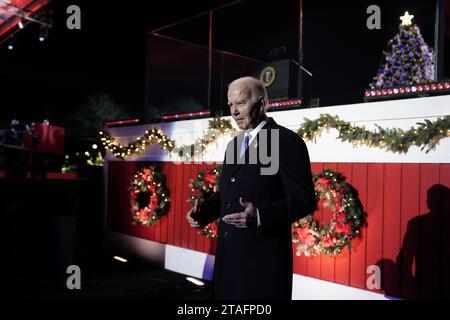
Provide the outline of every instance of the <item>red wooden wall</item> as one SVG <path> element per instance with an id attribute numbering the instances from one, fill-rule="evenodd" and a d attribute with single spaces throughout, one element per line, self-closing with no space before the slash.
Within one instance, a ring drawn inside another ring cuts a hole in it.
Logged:
<path id="1" fill-rule="evenodd" d="M 382 271 L 382 290 L 373 290 L 392 296 L 407 298 L 427 298 L 450 297 L 450 275 L 446 274 L 450 267 L 450 164 L 352 163 L 312 163 L 313 172 L 320 172 L 326 167 L 335 169 L 347 177 L 347 181 L 358 190 L 360 199 L 367 214 L 367 226 L 362 231 L 361 238 L 353 241 L 351 253 L 346 248 L 339 257 L 331 258 L 322 256 L 310 257 L 297 257 L 293 248 L 295 273 L 366 290 L 367 267 L 371 265 L 379 265 Z M 167 183 L 171 193 L 171 210 L 154 228 L 130 224 L 128 182 L 138 168 L 149 163 L 110 161 L 108 169 L 108 228 L 113 231 L 207 253 L 215 253 L 214 242 L 198 235 L 186 222 L 185 215 L 188 210 L 189 182 L 205 164 L 188 164 L 178 165 L 168 162 L 159 163 L 163 172 L 167 175 Z M 320 205 L 315 217 L 325 223 L 329 222 L 332 212 Z"/>

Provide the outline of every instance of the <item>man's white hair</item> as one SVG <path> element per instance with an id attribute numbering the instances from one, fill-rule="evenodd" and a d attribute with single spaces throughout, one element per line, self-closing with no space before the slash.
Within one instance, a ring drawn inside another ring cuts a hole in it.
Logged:
<path id="1" fill-rule="evenodd" d="M 264 98 L 264 110 L 267 111 L 268 104 L 269 100 L 268 99 L 268 95 L 265 87 L 262 82 L 258 79 L 254 78 L 255 77 L 245 76 L 247 77 L 242 77 L 237 79 L 233 81 L 229 84 L 229 88 L 236 85 L 243 85 L 246 89 L 250 91 L 252 99 L 255 103 L 261 96 Z"/>

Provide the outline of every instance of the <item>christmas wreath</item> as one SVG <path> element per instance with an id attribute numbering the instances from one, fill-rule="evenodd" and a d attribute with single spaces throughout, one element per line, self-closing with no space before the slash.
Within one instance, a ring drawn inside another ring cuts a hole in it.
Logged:
<path id="1" fill-rule="evenodd" d="M 310 215 L 294 223 L 293 242 L 297 244 L 297 254 L 299 257 L 302 253 L 306 256 L 322 254 L 328 256 L 335 256 L 339 255 L 346 245 L 351 251 L 351 242 L 355 237 L 359 236 L 361 227 L 364 223 L 365 214 L 360 203 L 357 192 L 352 186 L 345 181 L 345 177 L 331 169 L 324 169 L 321 174 L 313 173 L 313 180 L 317 199 L 324 199 L 324 206 L 329 208 L 334 211 L 332 220 L 329 225 L 320 224 Z"/>
<path id="2" fill-rule="evenodd" d="M 198 204 L 210 198 L 214 193 L 218 192 L 219 188 L 219 178 L 221 169 L 221 165 L 213 165 L 213 166 L 203 169 L 198 173 L 195 179 L 191 179 L 189 184 L 190 190 L 190 195 L 188 202 L 194 207 L 196 200 Z M 217 236 L 217 228 L 219 219 L 214 221 L 203 228 L 199 233 L 200 234 L 208 238 L 215 239 Z"/>
<path id="3" fill-rule="evenodd" d="M 162 216 L 169 211 L 169 193 L 165 183 L 165 175 L 159 171 L 155 166 L 150 166 L 139 169 L 135 174 L 133 179 L 130 184 L 130 198 L 131 212 L 134 223 L 139 223 L 148 226 L 152 226 L 158 222 Z"/>

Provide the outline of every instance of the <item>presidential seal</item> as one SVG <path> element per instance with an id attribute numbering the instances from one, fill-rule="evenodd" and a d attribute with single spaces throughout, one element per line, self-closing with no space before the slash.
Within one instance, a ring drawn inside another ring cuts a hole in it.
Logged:
<path id="1" fill-rule="evenodd" d="M 270 66 L 269 66 L 265 68 L 264 68 L 260 74 L 260 79 L 262 83 L 263 83 L 265 87 L 269 87 L 274 81 L 276 77 L 276 72 L 274 68 Z"/>

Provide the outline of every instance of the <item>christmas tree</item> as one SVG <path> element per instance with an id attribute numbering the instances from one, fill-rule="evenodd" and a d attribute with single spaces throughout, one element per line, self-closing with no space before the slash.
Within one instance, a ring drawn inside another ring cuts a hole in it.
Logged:
<path id="1" fill-rule="evenodd" d="M 384 59 L 376 77 L 373 78 L 374 82 L 370 84 L 370 88 L 374 89 L 422 83 L 430 82 L 434 80 L 434 73 L 435 57 L 432 49 L 426 43 L 423 38 L 419 27 L 411 21 L 414 16 L 406 11 L 404 16 L 400 17 L 402 22 L 399 27 L 399 33 L 392 39 L 388 43 L 388 50 L 384 52 Z"/>

